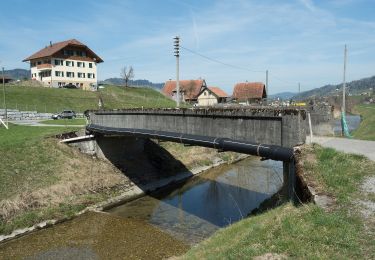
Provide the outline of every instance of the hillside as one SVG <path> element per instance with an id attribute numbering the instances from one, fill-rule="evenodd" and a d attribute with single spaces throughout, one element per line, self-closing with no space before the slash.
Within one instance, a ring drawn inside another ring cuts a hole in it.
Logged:
<path id="1" fill-rule="evenodd" d="M 296 95 L 296 93 L 290 92 L 280 92 L 282 93 L 278 93 L 270 95 L 269 94 L 269 98 L 273 99 L 277 99 L 278 98 L 282 100 L 288 100 L 294 96 Z"/>
<path id="2" fill-rule="evenodd" d="M 335 89 L 342 89 L 343 84 L 340 84 L 336 85 L 326 85 L 322 87 L 303 92 L 300 94 L 294 96 L 293 99 L 307 99 L 313 97 L 317 97 L 330 96 L 334 95 L 338 91 Z M 352 82 L 347 83 L 347 88 L 348 94 L 357 95 L 362 93 L 371 91 L 370 89 L 374 90 L 375 88 L 375 76 L 372 76 L 372 77 L 360 79 L 361 80 L 350 81 Z"/>
<path id="3" fill-rule="evenodd" d="M 6 101 L 8 109 L 31 110 L 35 110 L 39 112 L 57 112 L 66 109 L 72 109 L 78 112 L 82 112 L 88 109 L 98 109 L 98 105 L 99 97 L 102 97 L 105 109 L 144 107 L 174 107 L 175 103 L 156 90 L 149 88 L 126 88 L 106 85 L 105 88 L 97 92 L 85 91 L 78 89 L 61 89 L 40 87 L 20 86 L 7 85 L 6 90 Z M 1 100 L 3 99 L 2 91 L 0 95 Z M 3 108 L 3 103 L 1 102 L 0 108 Z"/>
<path id="4" fill-rule="evenodd" d="M 20 79 L 20 80 L 25 79 L 29 79 L 30 77 L 30 70 L 22 69 L 14 69 L 10 70 L 6 70 L 4 71 L 5 75 L 10 76 L 11 78 L 15 80 Z"/>
<path id="5" fill-rule="evenodd" d="M 145 87 L 149 87 L 157 89 L 162 89 L 164 85 L 164 83 L 154 83 L 149 81 L 145 79 L 139 79 L 137 80 L 130 80 L 129 83 L 130 86 L 135 87 L 141 86 Z M 104 84 L 115 85 L 120 86 L 125 84 L 123 79 L 121 78 L 110 78 L 103 81 L 100 81 L 99 84 Z"/>

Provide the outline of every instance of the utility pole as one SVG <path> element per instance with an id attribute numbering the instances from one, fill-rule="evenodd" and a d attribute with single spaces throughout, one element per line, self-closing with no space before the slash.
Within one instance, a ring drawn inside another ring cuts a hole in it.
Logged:
<path id="1" fill-rule="evenodd" d="M 347 55 L 347 47 L 345 44 L 344 53 L 344 63 L 343 80 L 343 92 L 342 109 L 342 113 L 345 113 L 346 111 L 345 106 L 346 108 L 345 100 L 346 84 L 346 71 Z"/>
<path id="2" fill-rule="evenodd" d="M 342 136 L 351 137 L 349 131 L 346 121 L 345 113 L 346 113 L 345 95 L 346 89 L 346 72 L 347 54 L 347 47 L 345 44 L 344 53 L 344 62 L 343 81 L 343 91 L 341 115 L 342 114 L 341 120 L 342 130 Z"/>
<path id="3" fill-rule="evenodd" d="M 6 103 L 6 99 L 5 84 L 5 76 L 4 67 L 2 67 L 2 72 L 3 94 L 3 101 L 4 107 L 5 117 L 5 121 L 8 128 L 7 108 Z"/>
<path id="4" fill-rule="evenodd" d="M 269 103 L 267 102 L 268 100 L 268 94 L 269 96 L 268 89 L 268 70 L 266 70 L 266 103 Z"/>
<path id="5" fill-rule="evenodd" d="M 179 45 L 180 37 L 178 36 L 177 35 L 174 39 L 174 55 L 176 58 L 176 82 L 177 100 L 177 107 L 180 107 L 180 94 L 179 77 Z"/>

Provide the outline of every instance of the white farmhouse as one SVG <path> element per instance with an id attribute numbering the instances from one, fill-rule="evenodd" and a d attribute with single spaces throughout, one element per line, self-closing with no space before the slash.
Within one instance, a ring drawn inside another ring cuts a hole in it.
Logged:
<path id="1" fill-rule="evenodd" d="M 56 87 L 71 86 L 87 90 L 97 86 L 97 64 L 103 62 L 103 60 L 84 44 L 75 39 L 69 40 L 52 44 L 52 43 L 29 57 L 23 60 L 25 62 L 30 62 L 31 74 L 31 79 L 41 81 L 46 87 Z"/>

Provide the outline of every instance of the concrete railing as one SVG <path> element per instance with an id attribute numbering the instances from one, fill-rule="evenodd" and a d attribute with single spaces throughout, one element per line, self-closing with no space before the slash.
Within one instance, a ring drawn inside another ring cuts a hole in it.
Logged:
<path id="1" fill-rule="evenodd" d="M 220 109 L 134 109 L 101 111 L 89 111 L 90 120 L 92 124 L 108 127 L 144 129 L 205 136 L 227 138 L 252 142 L 289 147 L 304 143 L 306 138 L 306 111 L 298 109 L 290 108 L 284 109 L 258 107 L 260 108 Z"/>

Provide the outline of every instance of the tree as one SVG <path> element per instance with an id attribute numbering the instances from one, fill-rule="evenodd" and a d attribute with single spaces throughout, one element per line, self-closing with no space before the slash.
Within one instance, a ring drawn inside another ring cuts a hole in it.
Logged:
<path id="1" fill-rule="evenodd" d="M 183 90 L 186 92 L 187 96 L 186 98 L 191 99 L 193 98 L 193 96 L 195 89 L 195 85 L 194 81 L 190 81 L 187 85 L 185 89 Z"/>
<path id="2" fill-rule="evenodd" d="M 126 66 L 121 69 L 120 77 L 125 81 L 125 87 L 128 87 L 128 83 L 130 79 L 134 78 L 134 71 L 132 66 L 129 66 L 129 68 Z"/>

